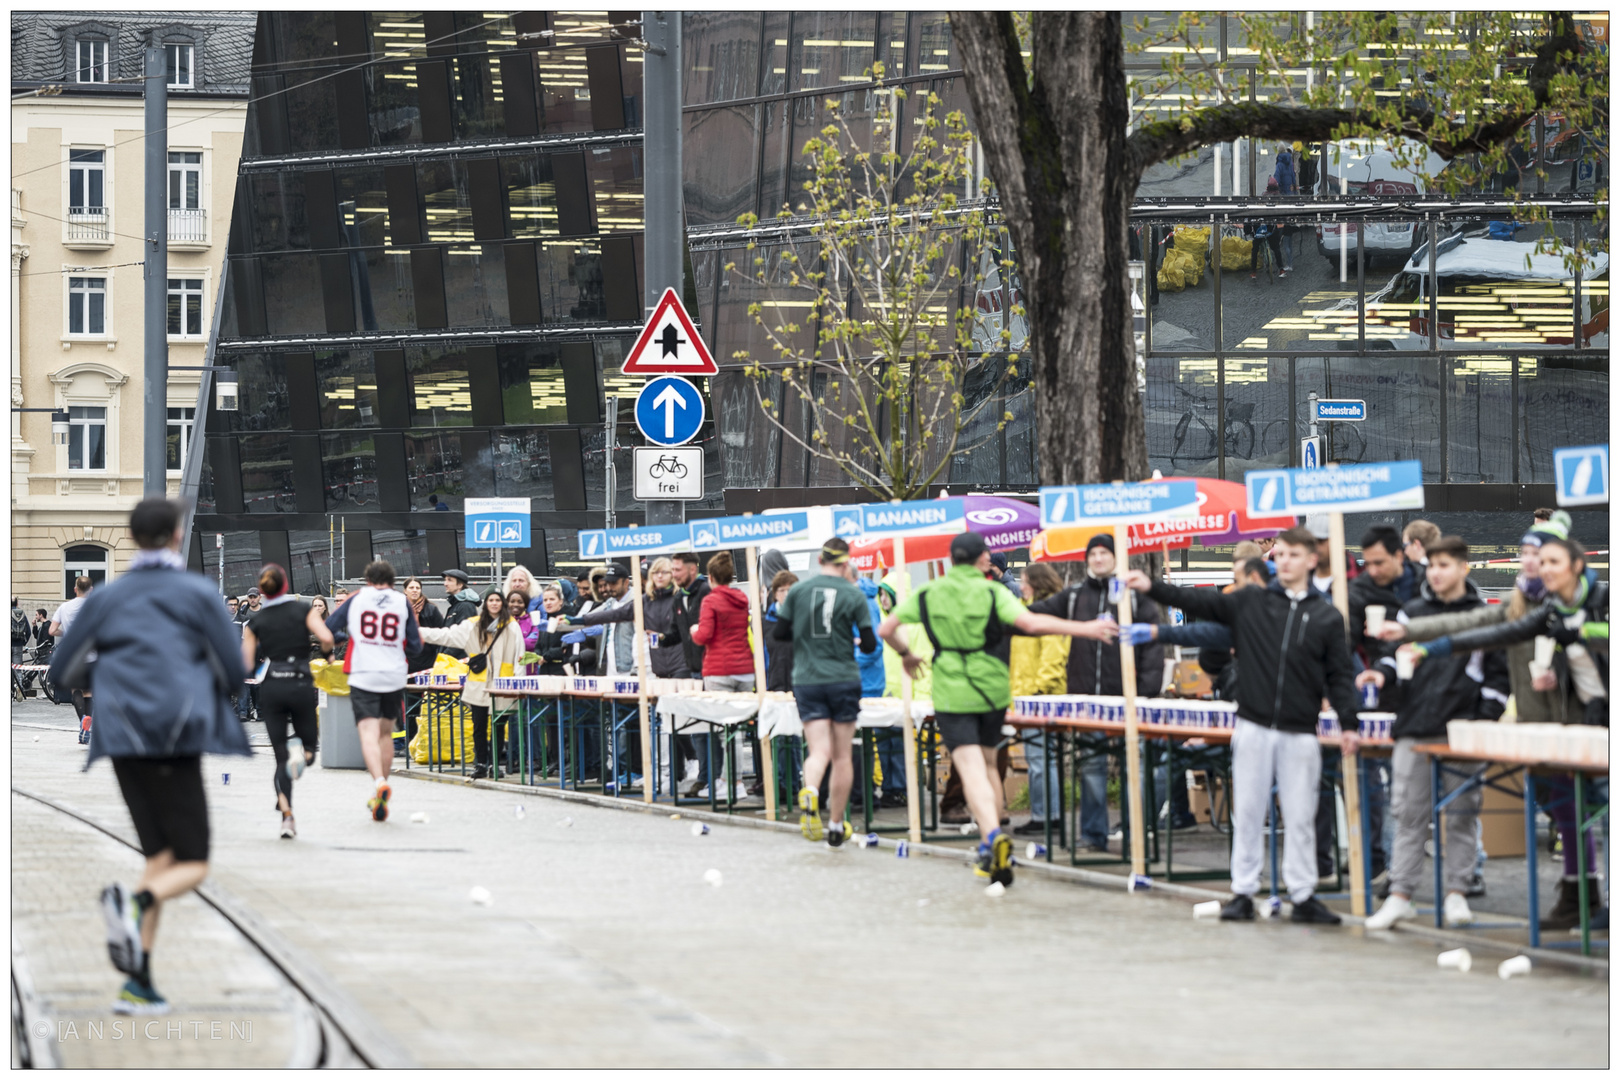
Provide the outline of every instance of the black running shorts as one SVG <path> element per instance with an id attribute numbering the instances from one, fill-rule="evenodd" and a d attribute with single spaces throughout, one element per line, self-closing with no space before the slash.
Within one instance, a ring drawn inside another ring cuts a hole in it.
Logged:
<path id="1" fill-rule="evenodd" d="M 857 722 L 860 709 L 861 685 L 858 680 L 840 683 L 797 685 L 792 689 L 801 721 L 830 720 L 836 723 L 853 724 Z"/>
<path id="2" fill-rule="evenodd" d="M 210 835 L 207 804 L 204 792 L 200 756 L 165 758 L 112 758 L 115 773 L 135 827 L 143 854 L 150 858 L 168 849 L 181 862 L 206 861 L 209 855 Z"/>
<path id="3" fill-rule="evenodd" d="M 935 712 L 935 721 L 948 750 L 953 750 L 960 746 L 997 747 L 1003 738 L 1002 729 L 1005 722 L 1005 713 L 1001 710 L 984 712 L 966 713 Z"/>
<path id="4" fill-rule="evenodd" d="M 370 718 L 386 720 L 390 722 L 400 719 L 403 715 L 403 689 L 380 692 L 371 691 L 350 687 L 351 708 L 355 721 Z"/>

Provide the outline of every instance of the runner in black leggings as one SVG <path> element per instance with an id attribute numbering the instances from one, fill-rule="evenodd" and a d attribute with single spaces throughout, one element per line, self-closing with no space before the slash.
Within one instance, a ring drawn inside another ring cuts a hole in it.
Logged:
<path id="1" fill-rule="evenodd" d="M 267 564 L 262 570 L 257 583 L 264 600 L 259 611 L 247 621 L 243 634 L 244 667 L 253 671 L 261 661 L 269 661 L 259 693 L 259 711 L 274 749 L 276 766 L 273 781 L 281 817 L 281 838 L 295 839 L 296 827 L 292 811 L 292 783 L 313 760 L 318 745 L 317 694 L 308 664 L 311 635 L 330 651 L 334 637 L 311 607 L 288 593 L 287 572 L 277 564 Z"/>

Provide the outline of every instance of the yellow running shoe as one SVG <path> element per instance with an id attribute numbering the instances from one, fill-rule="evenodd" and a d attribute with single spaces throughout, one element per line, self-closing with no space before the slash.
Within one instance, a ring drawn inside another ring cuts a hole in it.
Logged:
<path id="1" fill-rule="evenodd" d="M 823 837 L 823 827 L 819 816 L 818 795 L 816 788 L 806 787 L 799 792 L 798 800 L 801 832 L 805 839 L 818 843 Z"/>
<path id="2" fill-rule="evenodd" d="M 993 835 L 990 845 L 990 877 L 993 883 L 1001 883 L 1004 887 L 1013 884 L 1013 847 L 1011 837 L 998 829 Z"/>

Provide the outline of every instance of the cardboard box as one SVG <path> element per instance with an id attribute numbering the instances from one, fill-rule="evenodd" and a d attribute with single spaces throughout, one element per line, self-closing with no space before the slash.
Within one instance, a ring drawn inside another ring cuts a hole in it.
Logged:
<path id="1" fill-rule="evenodd" d="M 1483 793 L 1480 820 L 1482 827 L 1482 841 L 1488 857 L 1522 857 L 1526 854 L 1523 803 L 1519 798 L 1487 786 Z M 1448 824 L 1446 817 L 1442 815 L 1442 836 Z"/>

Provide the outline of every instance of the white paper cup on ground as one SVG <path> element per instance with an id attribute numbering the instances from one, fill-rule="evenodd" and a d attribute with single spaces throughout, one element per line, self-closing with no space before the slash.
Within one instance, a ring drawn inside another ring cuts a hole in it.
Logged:
<path id="1" fill-rule="evenodd" d="M 1217 900 L 1203 902 L 1193 905 L 1193 914 L 1195 919 L 1218 917 L 1221 909 L 1221 902 Z"/>
<path id="2" fill-rule="evenodd" d="M 704 874 L 703 879 L 707 884 L 718 889 L 723 883 L 723 874 L 717 869 L 709 869 Z"/>
<path id="3" fill-rule="evenodd" d="M 1385 619 L 1386 609 L 1385 605 L 1366 605 L 1365 610 L 1365 631 L 1367 636 L 1376 637 L 1382 630 Z"/>
<path id="4" fill-rule="evenodd" d="M 1465 973 L 1471 970 L 1472 960 L 1471 953 L 1464 947 L 1439 953 L 1437 957 L 1438 967 L 1442 969 L 1457 970 Z"/>
<path id="5" fill-rule="evenodd" d="M 1507 980 L 1517 975 L 1528 974 L 1532 968 L 1532 962 L 1528 956 L 1520 955 L 1504 961 L 1500 964 L 1497 970 L 1500 979 Z"/>
<path id="6" fill-rule="evenodd" d="M 473 904 L 481 906 L 490 906 L 492 903 L 492 895 L 488 889 L 482 886 L 474 886 L 469 891 L 468 898 Z"/>
<path id="7" fill-rule="evenodd" d="M 990 884 L 985 890 L 985 895 L 989 897 L 999 897 L 1004 895 L 1006 891 L 1005 885 L 1000 881 Z"/>

